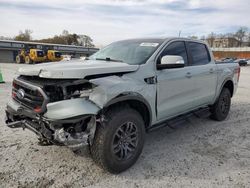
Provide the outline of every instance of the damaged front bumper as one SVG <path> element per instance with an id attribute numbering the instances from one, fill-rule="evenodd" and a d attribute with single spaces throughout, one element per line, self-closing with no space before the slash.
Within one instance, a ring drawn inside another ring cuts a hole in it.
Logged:
<path id="1" fill-rule="evenodd" d="M 28 129 L 35 133 L 38 137 L 49 141 L 57 145 L 63 145 L 67 146 L 71 148 L 78 148 L 88 144 L 91 144 L 93 139 L 96 127 L 96 115 L 100 109 L 94 104 L 90 101 L 86 99 L 82 98 L 66 100 L 63 101 L 52 103 L 47 104 L 47 110 L 45 114 L 38 114 L 31 110 L 23 106 L 17 102 L 12 99 L 7 105 L 6 110 L 6 125 L 11 128 L 19 128 Z"/>

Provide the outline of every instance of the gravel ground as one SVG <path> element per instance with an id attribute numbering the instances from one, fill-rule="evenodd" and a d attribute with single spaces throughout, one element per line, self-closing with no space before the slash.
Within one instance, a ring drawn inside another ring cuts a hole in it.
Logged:
<path id="1" fill-rule="evenodd" d="M 10 95 L 11 89 L 11 81 L 17 68 L 26 65 L 4 64 L 0 64 L 6 83 L 0 85 L 0 187 L 83 187 L 87 186 L 92 187 L 203 187 L 233 187 L 237 188 L 246 187 L 250 187 L 250 72 L 250 66 L 242 67 L 239 87 L 237 92 L 232 101 L 231 111 L 227 119 L 222 122 L 218 122 L 211 120 L 207 117 L 200 117 L 192 116 L 187 118 L 181 122 L 175 124 L 173 129 L 166 127 L 147 134 L 145 146 L 142 155 L 134 166 L 125 172 L 118 175 L 113 175 L 106 172 L 99 168 L 92 160 L 86 148 L 76 154 L 66 147 L 52 146 L 44 147 L 37 145 L 37 141 L 36 137 L 33 133 L 19 129 L 11 129 L 6 127 L 4 121 L 4 110 L 7 99 Z"/>

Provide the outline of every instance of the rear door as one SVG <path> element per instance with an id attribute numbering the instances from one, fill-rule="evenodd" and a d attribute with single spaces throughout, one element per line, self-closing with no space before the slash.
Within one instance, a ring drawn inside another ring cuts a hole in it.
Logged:
<path id="1" fill-rule="evenodd" d="M 191 60 L 190 65 L 192 69 L 192 78 L 194 82 L 194 91 L 195 95 L 193 101 L 194 106 L 199 106 L 207 104 L 210 104 L 213 100 L 215 96 L 217 83 L 217 68 L 215 63 L 212 59 L 206 45 L 202 43 L 194 42 L 186 42 L 186 44 L 189 54 Z"/>
<path id="2" fill-rule="evenodd" d="M 170 55 L 175 55 L 182 56 L 185 62 L 185 68 L 177 68 L 169 69 L 157 70 L 157 117 L 158 120 L 163 120 L 168 118 L 179 114 L 184 112 L 193 107 L 193 101 L 195 96 L 194 89 L 193 80 L 191 75 L 192 73 L 192 67 L 188 66 L 188 58 L 185 43 L 184 41 L 174 41 L 165 47 L 165 48 L 158 58 L 156 63 L 160 63 L 161 56 Z"/>

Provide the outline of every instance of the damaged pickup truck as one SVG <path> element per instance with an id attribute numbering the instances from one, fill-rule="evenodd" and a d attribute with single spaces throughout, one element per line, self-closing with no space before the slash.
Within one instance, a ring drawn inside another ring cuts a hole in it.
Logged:
<path id="1" fill-rule="evenodd" d="M 11 128 L 26 128 L 36 133 L 42 142 L 59 145 L 63 145 L 76 149 L 88 145 L 94 160 L 105 169 L 113 173 L 118 173 L 127 169 L 135 163 L 142 151 L 144 143 L 145 133 L 153 128 L 163 125 L 170 119 L 204 107 L 210 108 L 212 118 L 220 121 L 225 119 L 229 113 L 231 98 L 234 94 L 238 85 L 240 70 L 239 65 L 235 63 L 229 64 L 215 64 L 212 53 L 204 42 L 182 38 L 168 38 L 166 39 L 142 39 L 126 40 L 113 43 L 102 49 L 84 61 L 57 62 L 26 66 L 19 69 L 17 78 L 13 79 L 12 97 L 6 108 L 6 125 Z"/>

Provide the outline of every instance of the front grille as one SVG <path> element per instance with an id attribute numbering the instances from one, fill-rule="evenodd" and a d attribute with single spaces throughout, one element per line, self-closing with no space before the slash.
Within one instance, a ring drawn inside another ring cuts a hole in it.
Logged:
<path id="1" fill-rule="evenodd" d="M 13 82 L 12 93 L 12 97 L 15 101 L 28 108 L 37 112 L 41 112 L 44 111 L 46 103 L 46 97 L 45 95 L 40 88 L 36 86 L 32 86 L 29 84 L 23 82 L 17 81 L 19 80 L 14 80 Z"/>

